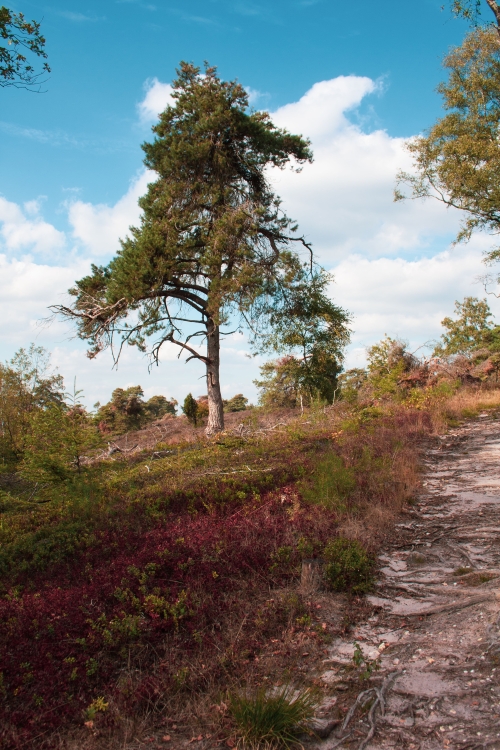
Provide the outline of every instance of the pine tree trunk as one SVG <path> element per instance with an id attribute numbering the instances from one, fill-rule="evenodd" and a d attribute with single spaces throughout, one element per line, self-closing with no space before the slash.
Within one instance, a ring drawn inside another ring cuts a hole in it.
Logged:
<path id="1" fill-rule="evenodd" d="M 219 327 L 215 324 L 213 320 L 209 319 L 207 326 L 207 353 L 208 359 L 206 371 L 207 373 L 207 388 L 209 412 L 208 421 L 206 429 L 207 436 L 213 435 L 224 430 L 224 419 L 223 406 L 220 388 L 219 374 L 220 364 L 220 342 Z"/>

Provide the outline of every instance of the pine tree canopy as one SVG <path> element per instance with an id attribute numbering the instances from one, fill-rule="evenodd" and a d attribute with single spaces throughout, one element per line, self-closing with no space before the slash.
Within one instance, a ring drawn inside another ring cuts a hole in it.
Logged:
<path id="1" fill-rule="evenodd" d="M 93 266 L 91 274 L 77 282 L 70 293 L 76 299 L 71 307 L 54 308 L 64 316 L 77 320 L 79 336 L 89 342 L 89 356 L 93 356 L 119 339 L 119 352 L 125 342 L 150 353 L 157 362 L 161 346 L 169 341 L 206 365 L 208 397 L 212 416 L 217 411 L 215 422 L 209 418 L 207 433 L 222 429 L 223 421 L 219 382 L 219 327 L 235 321 L 237 326 L 248 325 L 256 342 L 268 332 L 272 314 L 288 305 L 289 293 L 306 296 L 310 280 L 316 273 L 309 244 L 297 232 L 297 228 L 283 212 L 267 178 L 269 167 L 284 168 L 290 161 L 299 166 L 313 159 L 308 141 L 275 126 L 267 113 L 249 111 L 247 94 L 239 83 L 222 81 L 213 67 L 206 66 L 204 73 L 189 63 L 182 63 L 172 87 L 174 104 L 166 108 L 153 130 L 155 139 L 143 145 L 146 166 L 158 175 L 139 202 L 143 211 L 140 226 L 131 228 L 131 236 L 121 241 L 121 249 L 107 267 Z M 198 337 L 207 343 L 204 351 L 197 343 Z M 294 247 L 301 246 L 306 254 L 303 258 Z"/>

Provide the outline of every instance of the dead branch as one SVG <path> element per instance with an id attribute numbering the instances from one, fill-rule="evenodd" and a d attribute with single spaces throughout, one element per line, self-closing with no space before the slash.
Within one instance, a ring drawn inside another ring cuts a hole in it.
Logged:
<path id="1" fill-rule="evenodd" d="M 413 616 L 424 616 L 442 613 L 443 612 L 451 612 L 460 610 L 491 599 L 491 594 L 483 594 L 464 601 L 432 607 L 428 609 L 415 612 L 405 613 L 392 613 L 406 618 Z"/>

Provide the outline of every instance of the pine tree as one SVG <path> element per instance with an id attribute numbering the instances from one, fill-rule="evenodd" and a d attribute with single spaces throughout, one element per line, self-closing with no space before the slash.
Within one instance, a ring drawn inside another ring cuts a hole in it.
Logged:
<path id="1" fill-rule="evenodd" d="M 56 306 L 57 312 L 78 322 L 79 336 L 89 342 L 91 358 L 115 340 L 137 346 L 158 361 L 161 346 L 170 342 L 205 365 L 209 410 L 207 434 L 214 434 L 225 427 L 219 377 L 221 327 L 229 323 L 250 328 L 257 349 L 280 310 L 289 309 L 289 294 L 306 301 L 315 273 L 310 248 L 282 209 L 266 178 L 269 167 L 284 168 L 291 159 L 300 165 L 312 158 L 307 140 L 275 127 L 267 113 L 248 111 L 248 95 L 239 83 L 221 81 L 215 68 L 207 66 L 203 74 L 193 65 L 182 63 L 173 87 L 174 105 L 167 107 L 154 129 L 155 141 L 143 145 L 146 166 L 158 175 L 139 202 L 143 212 L 140 227 L 131 228 L 131 237 L 122 241 L 122 248 L 107 267 L 92 267 L 92 274 L 78 281 L 70 293 L 76 298 L 72 307 Z M 293 248 L 297 241 L 307 250 L 306 263 Z M 206 346 L 205 350 L 194 344 L 198 336 Z"/>
<path id="2" fill-rule="evenodd" d="M 185 415 L 190 423 L 192 423 L 196 428 L 198 417 L 198 404 L 190 392 L 186 397 L 182 406 L 182 410 Z"/>
<path id="3" fill-rule="evenodd" d="M 38 74 L 28 59 L 27 54 L 44 59 L 48 58 L 45 49 L 45 39 L 40 32 L 40 24 L 34 20 L 30 22 L 25 19 L 23 13 L 15 13 L 5 6 L 0 6 L 0 41 L 6 42 L 7 46 L 0 45 L 0 87 L 12 86 L 18 88 L 24 88 L 32 91 L 40 89 L 41 77 L 50 72 L 50 68 L 46 62 L 42 64 L 42 69 Z"/>

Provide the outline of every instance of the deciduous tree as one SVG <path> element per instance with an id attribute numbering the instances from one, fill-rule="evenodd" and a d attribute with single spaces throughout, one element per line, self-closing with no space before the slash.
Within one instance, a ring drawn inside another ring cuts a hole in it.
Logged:
<path id="1" fill-rule="evenodd" d="M 0 470 L 12 470 L 23 454 L 26 439 L 31 429 L 31 418 L 33 413 L 53 406 L 61 407 L 64 401 L 62 377 L 51 370 L 49 354 L 42 348 L 32 344 L 28 349 L 20 349 L 9 362 L 0 365 Z"/>
<path id="2" fill-rule="evenodd" d="M 282 304 L 272 312 L 270 318 L 272 333 L 266 340 L 263 350 L 281 353 L 292 352 L 274 362 L 268 362 L 261 369 L 262 379 L 254 382 L 261 390 L 261 402 L 269 405 L 294 406 L 298 403 L 309 404 L 313 398 L 320 397 L 329 403 L 333 401 L 337 387 L 337 378 L 342 369 L 343 351 L 350 338 L 349 324 L 350 315 L 334 304 L 327 294 L 327 286 L 332 277 L 320 270 L 308 280 L 307 289 L 296 288 L 288 290 Z"/>
<path id="3" fill-rule="evenodd" d="M 491 320 L 492 314 L 486 299 L 480 300 L 473 297 L 466 297 L 463 302 L 455 301 L 455 319 L 448 317 L 444 318 L 441 324 L 447 331 L 442 335 L 440 344 L 436 346 L 434 354 L 438 356 L 446 356 L 459 354 L 467 356 L 475 350 L 485 346 L 487 338 L 489 342 L 494 327 Z"/>
<path id="4" fill-rule="evenodd" d="M 177 403 L 174 398 L 169 401 L 163 396 L 153 396 L 148 401 L 144 401 L 144 394 L 141 386 L 132 386 L 126 389 L 118 388 L 114 390 L 110 401 L 98 408 L 94 421 L 98 424 L 101 431 L 122 434 L 131 430 L 137 430 L 168 413 L 175 415 Z"/>
<path id="5" fill-rule="evenodd" d="M 466 215 L 456 241 L 468 240 L 475 229 L 485 230 L 495 235 L 500 234 L 500 143 L 498 136 L 500 125 L 500 28 L 496 25 L 477 28 L 467 35 L 462 45 L 452 50 L 445 58 L 444 65 L 448 72 L 448 80 L 439 86 L 446 114 L 431 127 L 427 134 L 411 140 L 407 147 L 413 157 L 415 172 L 398 174 L 398 186 L 395 196 L 398 201 L 408 196 L 403 187 L 410 187 L 409 198 L 435 198 L 448 206 L 460 209 Z M 470 18 L 477 9 L 475 2 L 456 2 L 456 11 Z M 487 263 L 500 259 L 500 248 L 494 248 L 485 255 Z M 496 3 L 488 0 L 498 22 L 500 10 Z"/>

